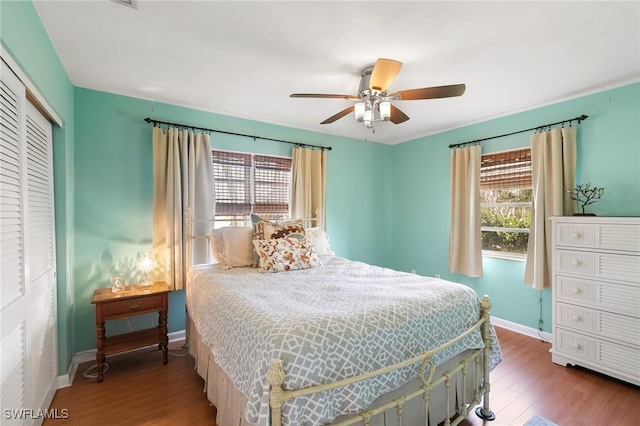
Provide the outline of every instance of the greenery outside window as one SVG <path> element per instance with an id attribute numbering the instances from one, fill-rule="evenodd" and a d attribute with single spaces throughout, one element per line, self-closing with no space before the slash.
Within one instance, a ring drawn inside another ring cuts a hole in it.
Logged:
<path id="1" fill-rule="evenodd" d="M 481 223 L 483 255 L 495 257 L 525 259 L 527 250 L 532 210 L 532 188 L 531 155 L 529 147 L 516 150 L 482 155 L 481 164 Z"/>
<path id="2" fill-rule="evenodd" d="M 258 155 L 243 153 L 213 150 L 212 155 L 216 206 L 215 210 L 215 228 L 226 226 L 240 226 L 249 224 L 249 214 L 254 213 L 276 219 L 288 217 L 289 211 L 291 168 L 291 158 Z"/>

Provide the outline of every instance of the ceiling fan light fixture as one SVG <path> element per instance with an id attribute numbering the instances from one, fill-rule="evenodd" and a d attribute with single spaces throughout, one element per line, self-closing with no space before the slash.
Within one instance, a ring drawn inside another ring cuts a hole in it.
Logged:
<path id="1" fill-rule="evenodd" d="M 380 118 L 385 121 L 389 121 L 391 116 L 391 103 L 388 101 L 384 101 L 379 103 Z"/>
<path id="2" fill-rule="evenodd" d="M 356 121 L 361 122 L 363 121 L 365 114 L 365 103 L 363 102 L 359 102 L 354 105 L 354 113 Z"/>
<path id="3" fill-rule="evenodd" d="M 364 113 L 364 121 L 365 127 L 369 128 L 373 127 L 374 121 L 374 111 L 371 109 L 367 109 Z"/>

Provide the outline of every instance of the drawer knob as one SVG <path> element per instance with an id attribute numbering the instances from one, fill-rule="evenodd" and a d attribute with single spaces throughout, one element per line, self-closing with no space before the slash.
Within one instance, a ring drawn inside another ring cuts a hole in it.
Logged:
<path id="1" fill-rule="evenodd" d="M 574 239 L 578 239 L 580 237 L 580 233 L 576 232 L 572 232 L 574 233 L 571 233 L 571 238 Z"/>
<path id="2" fill-rule="evenodd" d="M 140 308 L 142 306 L 142 302 L 139 302 L 135 303 L 131 303 L 127 306 L 127 310 L 134 310 Z"/>
<path id="3" fill-rule="evenodd" d="M 572 318 L 573 321 L 581 321 L 582 318 L 578 315 L 573 315 Z"/>
<path id="4" fill-rule="evenodd" d="M 581 261 L 578 259 L 574 259 L 571 261 L 571 265 L 573 266 L 577 266 L 581 265 Z"/>
<path id="5" fill-rule="evenodd" d="M 573 292 L 571 293 L 577 294 L 581 292 L 581 289 L 576 287 L 573 287 L 571 291 Z"/>
<path id="6" fill-rule="evenodd" d="M 572 348 L 577 350 L 581 349 L 581 345 L 577 343 L 574 343 L 570 346 L 572 346 Z"/>

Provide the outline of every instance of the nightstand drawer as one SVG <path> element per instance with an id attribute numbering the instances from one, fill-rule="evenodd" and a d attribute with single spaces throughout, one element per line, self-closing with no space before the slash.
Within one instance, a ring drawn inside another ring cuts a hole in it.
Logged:
<path id="1" fill-rule="evenodd" d="M 105 318 L 106 319 L 123 315 L 128 316 L 162 310 L 164 303 L 164 295 L 151 295 L 151 296 L 128 299 L 104 303 L 102 307 Z"/>

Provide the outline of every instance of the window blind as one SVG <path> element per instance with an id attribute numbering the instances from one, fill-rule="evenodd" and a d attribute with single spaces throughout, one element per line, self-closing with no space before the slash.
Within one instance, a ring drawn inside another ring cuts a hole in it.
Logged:
<path id="1" fill-rule="evenodd" d="M 248 216 L 251 212 L 251 180 L 252 158 L 250 154 L 237 153 L 233 152 L 212 151 L 215 187 L 215 201 L 216 205 L 215 210 L 216 215 L 235 216 Z"/>
<path id="2" fill-rule="evenodd" d="M 291 159 L 287 158 L 260 156 L 255 154 L 254 186 L 255 196 L 254 214 L 265 214 L 281 216 L 287 216 L 289 213 L 289 202 L 290 196 L 289 187 L 291 176 Z"/>
<path id="3" fill-rule="evenodd" d="M 232 152 L 212 151 L 215 185 L 216 216 L 246 216 L 252 213 L 269 216 L 273 218 L 288 216 L 289 212 L 291 169 L 292 160 L 288 158 L 275 157 Z"/>
<path id="4" fill-rule="evenodd" d="M 481 190 L 492 189 L 507 189 L 528 188 L 532 188 L 531 148 L 525 148 L 516 150 L 498 153 L 482 155 L 481 161 L 480 182 L 480 186 Z"/>

